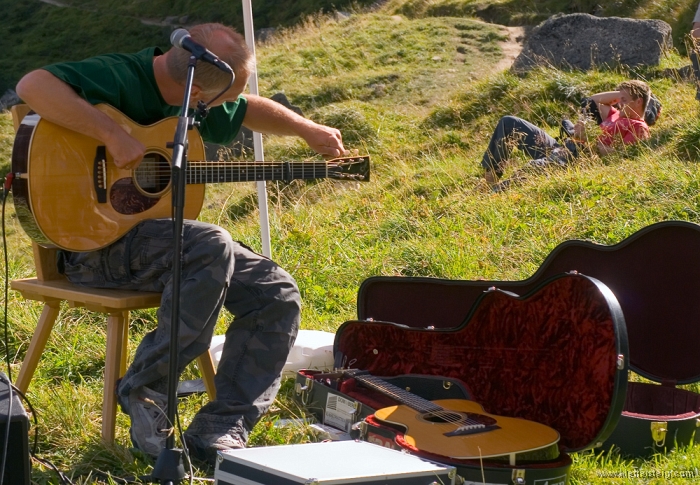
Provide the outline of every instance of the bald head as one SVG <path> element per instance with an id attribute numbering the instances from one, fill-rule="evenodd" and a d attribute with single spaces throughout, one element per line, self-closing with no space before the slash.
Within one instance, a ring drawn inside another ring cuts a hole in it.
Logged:
<path id="1" fill-rule="evenodd" d="M 216 23 L 199 24 L 189 29 L 189 33 L 193 40 L 206 48 L 232 67 L 237 79 L 242 80 L 247 80 L 253 69 L 253 57 L 242 36 L 230 27 Z M 230 81 L 230 75 L 207 63 L 199 62 L 195 71 L 194 83 L 207 93 L 215 94 L 226 88 Z M 166 67 L 169 76 L 178 83 L 184 85 L 186 80 L 187 68 L 191 54 L 187 51 L 178 47 L 173 47 L 166 55 Z"/>

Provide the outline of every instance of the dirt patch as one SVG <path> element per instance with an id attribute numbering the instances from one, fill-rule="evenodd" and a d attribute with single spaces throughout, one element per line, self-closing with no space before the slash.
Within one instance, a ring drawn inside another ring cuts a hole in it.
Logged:
<path id="1" fill-rule="evenodd" d="M 509 27 L 505 26 L 503 27 L 508 33 L 508 39 L 500 44 L 500 46 L 503 52 L 503 57 L 495 66 L 495 70 L 499 71 L 510 68 L 517 56 L 519 55 L 523 48 L 523 43 L 525 35 L 525 27 L 520 26 Z"/>

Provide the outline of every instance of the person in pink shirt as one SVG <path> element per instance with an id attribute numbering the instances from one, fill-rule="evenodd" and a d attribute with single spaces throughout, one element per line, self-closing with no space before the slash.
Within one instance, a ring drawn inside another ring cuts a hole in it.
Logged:
<path id="1" fill-rule="evenodd" d="M 651 92 L 647 84 L 641 81 L 633 80 L 621 83 L 615 91 L 599 93 L 592 96 L 588 99 L 594 103 L 600 116 L 596 121 L 601 120 L 598 125 L 602 131 L 595 141 L 595 147 L 600 155 L 606 155 L 616 151 L 615 143 L 632 144 L 650 137 L 649 128 L 644 118 L 645 111 L 650 98 Z M 588 125 L 584 119 L 575 123 L 573 137 L 576 141 L 586 143 L 588 136 Z"/>
<path id="2" fill-rule="evenodd" d="M 700 63 L 698 57 L 698 47 L 700 44 L 700 4 L 699 4 L 693 21 L 690 33 L 690 40 L 692 44 L 691 48 L 690 57 L 695 78 L 696 90 L 696 99 L 700 101 Z"/>
<path id="3" fill-rule="evenodd" d="M 647 84 L 637 79 L 621 82 L 614 91 L 602 92 L 585 99 L 583 103 L 585 116 L 575 124 L 564 119 L 563 128 L 571 137 L 560 142 L 535 125 L 515 116 L 504 116 L 499 121 L 481 163 L 484 170 L 484 177 L 494 191 L 501 191 L 516 181 L 522 180 L 525 176 L 525 172 L 555 165 L 564 166 L 585 150 L 595 151 L 601 155 L 608 155 L 623 146 L 650 138 L 649 127 L 644 118 L 652 97 L 651 90 Z M 505 165 L 515 147 L 526 152 L 533 158 L 524 169 L 520 170 L 510 179 L 499 182 Z M 655 117 L 660 113 L 660 104 L 656 100 Z M 593 131 L 594 124 L 600 128 Z"/>

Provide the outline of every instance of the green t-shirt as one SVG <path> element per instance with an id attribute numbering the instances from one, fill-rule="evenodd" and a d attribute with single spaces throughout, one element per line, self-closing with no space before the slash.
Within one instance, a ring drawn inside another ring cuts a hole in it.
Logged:
<path id="1" fill-rule="evenodd" d="M 67 62 L 50 65 L 43 68 L 71 86 L 78 94 L 92 104 L 106 103 L 113 106 L 137 123 L 148 126 L 167 117 L 180 115 L 181 107 L 168 105 L 164 100 L 157 86 L 153 70 L 153 57 L 163 53 L 158 47 L 151 47 L 134 54 L 112 54 L 102 55 L 75 62 Z M 202 120 L 199 130 L 202 137 L 205 141 L 221 144 L 231 143 L 240 129 L 246 112 L 247 102 L 244 97 L 239 97 L 237 101 L 224 103 L 220 106 L 211 108 L 206 119 Z"/>

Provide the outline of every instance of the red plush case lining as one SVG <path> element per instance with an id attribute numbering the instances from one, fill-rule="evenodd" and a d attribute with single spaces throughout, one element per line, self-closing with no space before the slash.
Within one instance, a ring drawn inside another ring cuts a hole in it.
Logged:
<path id="1" fill-rule="evenodd" d="M 378 376 L 394 376 L 404 374 L 424 374 L 460 379 L 465 383 L 476 401 L 492 414 L 524 418 L 548 425 L 559 431 L 563 448 L 573 450 L 588 447 L 604 427 L 619 390 L 617 362 L 616 331 L 621 319 L 610 307 L 611 300 L 602 297 L 600 289 L 591 279 L 573 274 L 550 281 L 527 298 L 518 298 L 500 291 L 487 292 L 478 302 L 472 314 L 460 328 L 446 331 L 409 328 L 383 322 L 357 321 L 343 324 L 336 335 L 335 351 L 342 354 L 345 367 L 362 369 Z"/>

